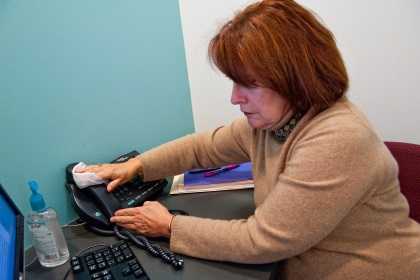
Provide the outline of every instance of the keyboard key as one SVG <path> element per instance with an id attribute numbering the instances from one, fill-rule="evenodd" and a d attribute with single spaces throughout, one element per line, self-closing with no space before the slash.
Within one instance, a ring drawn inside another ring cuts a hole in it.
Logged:
<path id="1" fill-rule="evenodd" d="M 83 268 L 79 265 L 75 265 L 77 266 L 72 266 L 72 269 L 74 273 L 78 273 L 83 271 Z"/>
<path id="2" fill-rule="evenodd" d="M 100 264 L 99 262 L 97 266 L 98 268 L 99 269 L 107 268 L 105 267 L 107 266 L 105 262 L 100 262 Z"/>
<path id="3" fill-rule="evenodd" d="M 117 246 L 111 246 L 111 250 L 114 251 L 112 252 L 119 251 L 119 247 Z"/>
<path id="4" fill-rule="evenodd" d="M 102 273 L 101 272 L 98 272 L 91 274 L 92 278 L 96 280 L 97 278 L 102 277 Z"/>
<path id="5" fill-rule="evenodd" d="M 97 253 L 95 254 L 94 255 L 95 259 L 97 259 L 101 257 L 102 257 L 102 253 Z"/>
<path id="6" fill-rule="evenodd" d="M 129 267 L 125 267 L 121 272 L 122 272 L 123 276 L 127 276 L 127 275 L 131 274 L 131 271 Z"/>
<path id="7" fill-rule="evenodd" d="M 130 260 L 128 263 L 128 265 L 132 266 L 138 263 L 137 262 L 134 258 L 134 260 Z"/>
<path id="8" fill-rule="evenodd" d="M 137 270 L 133 272 L 135 273 L 133 273 L 136 278 L 139 278 L 144 275 L 144 271 L 140 268 Z"/>
<path id="9" fill-rule="evenodd" d="M 90 265 L 88 268 L 91 273 L 96 271 L 97 270 L 97 266 L 95 265 Z"/>
<path id="10" fill-rule="evenodd" d="M 126 248 L 128 249 L 124 249 L 123 251 L 123 255 L 124 255 L 126 259 L 129 259 L 133 257 L 133 255 L 130 249 Z"/>
<path id="11" fill-rule="evenodd" d="M 121 255 L 121 252 L 119 251 L 115 251 L 114 254 L 115 257 L 117 257 Z"/>
<path id="12" fill-rule="evenodd" d="M 136 265 L 131 266 L 131 270 L 134 271 L 138 270 L 140 267 L 138 264 L 134 264 Z"/>

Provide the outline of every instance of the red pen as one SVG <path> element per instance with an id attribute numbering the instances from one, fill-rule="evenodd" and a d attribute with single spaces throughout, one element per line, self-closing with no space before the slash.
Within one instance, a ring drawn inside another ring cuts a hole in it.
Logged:
<path id="1" fill-rule="evenodd" d="M 239 164 L 231 164 L 229 165 L 228 165 L 218 169 L 212 171 L 206 172 L 204 174 L 205 177 L 210 177 L 216 175 L 220 173 L 234 169 L 240 166 Z"/>

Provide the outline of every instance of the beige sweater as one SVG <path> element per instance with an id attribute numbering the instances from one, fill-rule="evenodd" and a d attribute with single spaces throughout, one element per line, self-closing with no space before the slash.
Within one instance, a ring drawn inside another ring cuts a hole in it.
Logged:
<path id="1" fill-rule="evenodd" d="M 254 215 L 242 220 L 216 220 L 185 216 L 177 216 L 173 222 L 170 246 L 173 251 L 200 258 L 243 263 L 265 263 L 288 259 L 282 273 L 284 279 L 420 279 L 420 225 L 408 217 L 408 203 L 400 191 L 397 177 L 398 169 L 396 162 L 363 115 L 345 97 L 332 107 L 318 114 L 311 110 L 304 115 L 285 143 L 280 143 L 269 130 L 252 129 L 245 119 L 239 119 L 228 126 L 220 127 L 211 133 L 193 134 L 163 145 L 141 155 L 145 179 L 150 180 L 177 174 L 192 168 L 216 166 L 252 160 L 255 185 L 254 197 L 256 208 Z"/>

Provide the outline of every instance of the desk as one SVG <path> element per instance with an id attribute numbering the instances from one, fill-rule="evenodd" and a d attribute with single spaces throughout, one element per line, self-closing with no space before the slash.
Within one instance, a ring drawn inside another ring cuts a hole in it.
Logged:
<path id="1" fill-rule="evenodd" d="M 277 267 L 277 264 L 252 265 L 238 264 L 223 262 L 208 261 L 184 256 L 184 270 L 176 271 L 170 266 L 165 264 L 159 259 L 150 256 L 144 251 L 132 245 L 131 248 L 146 271 L 152 280 L 161 279 L 198 279 L 202 280 L 209 279 L 242 279 L 271 279 Z M 174 196 L 164 196 L 159 200 L 170 209 L 181 209 L 187 211 L 190 215 L 209 218 L 230 219 L 245 218 L 251 215 L 254 211 L 252 194 L 253 190 L 241 190 L 237 191 L 230 191 L 207 193 L 185 194 Z M 101 243 L 111 244 L 117 241 L 114 237 L 105 237 L 94 234 L 81 227 L 69 227 L 64 229 L 64 233 L 67 239 L 71 256 L 83 249 L 94 244 Z M 54 269 L 45 269 L 37 262 L 29 267 L 26 272 L 26 280 L 37 279 L 62 279 L 65 273 L 69 268 L 68 262 Z M 29 260 L 33 258 L 34 252 L 30 250 L 26 255 Z M 168 247 L 168 243 L 162 242 L 161 245 Z M 71 272 L 67 279 L 73 279 Z"/>

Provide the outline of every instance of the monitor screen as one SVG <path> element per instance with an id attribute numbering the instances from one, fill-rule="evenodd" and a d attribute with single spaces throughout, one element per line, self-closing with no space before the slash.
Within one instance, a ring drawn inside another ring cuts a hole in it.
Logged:
<path id="1" fill-rule="evenodd" d="M 22 277 L 23 269 L 23 218 L 21 214 L 0 184 L 0 253 L 0 263 L 1 279 L 10 280 L 20 279 Z"/>

